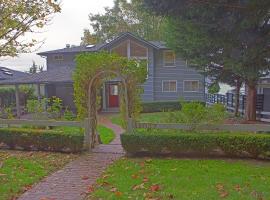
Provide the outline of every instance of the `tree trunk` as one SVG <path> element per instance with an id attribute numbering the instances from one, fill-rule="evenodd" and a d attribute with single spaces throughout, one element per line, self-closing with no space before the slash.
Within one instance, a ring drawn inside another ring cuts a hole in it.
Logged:
<path id="1" fill-rule="evenodd" d="M 247 100 L 246 109 L 246 119 L 249 121 L 256 121 L 256 102 L 257 94 L 256 85 L 254 84 L 247 84 L 248 88 Z"/>
<path id="2" fill-rule="evenodd" d="M 240 80 L 236 80 L 235 91 L 235 109 L 234 116 L 237 117 L 239 116 L 239 107 L 240 95 L 240 91 L 242 83 Z"/>

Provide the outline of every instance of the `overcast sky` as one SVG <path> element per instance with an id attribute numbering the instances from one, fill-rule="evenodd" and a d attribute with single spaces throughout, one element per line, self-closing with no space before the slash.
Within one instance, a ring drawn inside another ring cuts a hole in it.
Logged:
<path id="1" fill-rule="evenodd" d="M 15 58 L 10 58 L 0 59 L 0 66 L 7 67 L 18 70 L 24 71 L 28 70 L 31 65 L 33 60 L 39 65 L 43 65 L 46 66 L 45 59 L 35 54 L 38 52 L 56 49 L 60 48 L 64 48 L 66 44 L 71 44 L 78 45 L 84 29 L 85 28 L 90 28 L 88 16 L 91 13 L 104 13 L 104 7 L 112 7 L 113 3 L 113 0 L 62 0 L 62 11 L 54 16 L 52 23 L 46 27 L 44 31 L 35 36 L 39 38 L 46 39 L 44 45 L 36 52 L 31 53 L 27 54 L 22 54 Z"/>

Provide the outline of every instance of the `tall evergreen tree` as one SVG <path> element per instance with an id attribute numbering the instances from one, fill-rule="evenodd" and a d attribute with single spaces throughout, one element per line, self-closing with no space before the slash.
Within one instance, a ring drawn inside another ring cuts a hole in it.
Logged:
<path id="1" fill-rule="evenodd" d="M 270 56 L 270 1 L 260 0 L 205 0 L 201 1 L 185 0 L 144 0 L 145 6 L 159 15 L 164 15 L 168 17 L 167 28 L 169 32 L 166 36 L 168 44 L 177 51 L 184 57 L 188 59 L 198 68 L 204 68 L 210 64 L 213 63 L 223 66 L 227 70 L 239 77 L 244 81 L 248 89 L 247 98 L 247 105 L 246 116 L 248 120 L 256 120 L 256 87 L 259 79 L 269 73 L 270 69 L 270 64 L 269 60 Z M 234 75 L 230 77 L 234 80 Z"/>
<path id="2" fill-rule="evenodd" d="M 162 33 L 163 19 L 162 17 L 153 15 L 145 10 L 145 9 L 142 5 L 143 0 L 131 0 L 130 2 L 126 0 L 115 0 L 113 8 L 105 8 L 105 14 L 90 14 L 89 16 L 90 24 L 93 30 L 92 36 L 96 38 L 98 42 L 102 42 L 111 40 L 118 35 L 123 32 L 131 32 L 136 35 L 144 38 L 147 40 L 162 40 Z M 90 34 L 90 31 L 85 30 Z"/>

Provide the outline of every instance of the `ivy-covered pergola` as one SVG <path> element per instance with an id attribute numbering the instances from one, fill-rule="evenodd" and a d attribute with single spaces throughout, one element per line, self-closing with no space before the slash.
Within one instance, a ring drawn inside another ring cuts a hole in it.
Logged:
<path id="1" fill-rule="evenodd" d="M 97 92 L 102 85 L 104 81 L 116 78 L 120 79 L 120 94 L 121 100 L 120 111 L 123 118 L 128 128 L 127 123 L 131 118 L 136 118 L 141 110 L 140 103 L 140 96 L 143 91 L 141 86 L 145 81 L 147 73 L 146 62 L 126 58 L 106 52 L 100 52 L 98 53 L 87 53 L 81 54 L 76 57 L 76 68 L 73 75 L 74 85 L 74 92 L 75 102 L 79 118 L 83 119 L 88 117 L 89 125 L 90 137 L 86 143 L 86 148 L 93 149 L 97 141 L 97 118 L 98 92 Z"/>

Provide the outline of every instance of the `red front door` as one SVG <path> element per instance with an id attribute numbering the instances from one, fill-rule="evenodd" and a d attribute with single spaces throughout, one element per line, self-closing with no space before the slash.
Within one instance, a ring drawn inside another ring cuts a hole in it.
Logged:
<path id="1" fill-rule="evenodd" d="M 109 107 L 119 107 L 119 97 L 118 84 L 110 84 L 109 87 Z"/>

